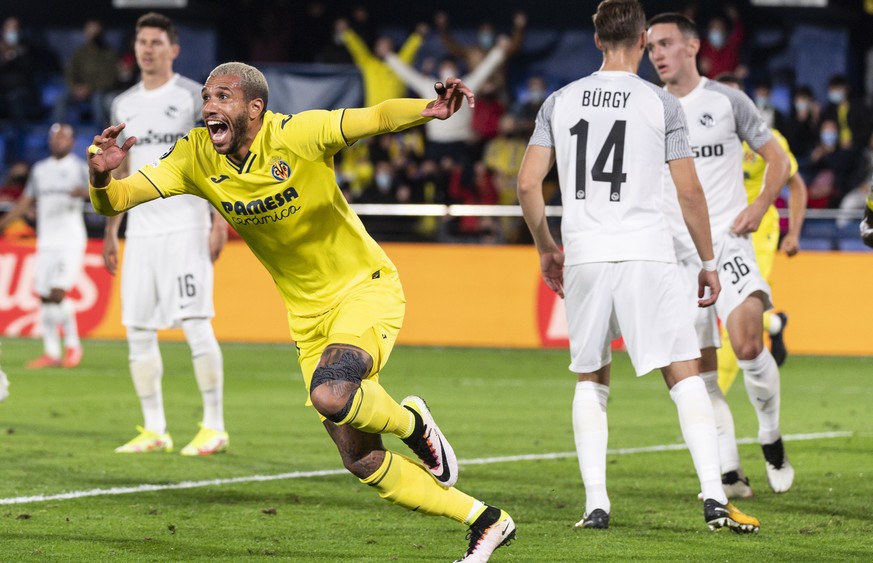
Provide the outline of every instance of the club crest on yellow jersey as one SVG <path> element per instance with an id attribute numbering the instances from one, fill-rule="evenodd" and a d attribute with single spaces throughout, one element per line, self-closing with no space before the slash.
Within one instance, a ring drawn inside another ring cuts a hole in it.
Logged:
<path id="1" fill-rule="evenodd" d="M 271 173 L 274 178 L 280 182 L 286 180 L 290 177 L 291 173 L 291 168 L 284 160 L 278 159 L 272 164 L 271 169 Z"/>

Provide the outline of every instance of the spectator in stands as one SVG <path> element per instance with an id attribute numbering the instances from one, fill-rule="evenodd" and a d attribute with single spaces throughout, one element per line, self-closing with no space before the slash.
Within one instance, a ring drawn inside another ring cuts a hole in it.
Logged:
<path id="1" fill-rule="evenodd" d="M 483 156 L 483 162 L 492 172 L 492 177 L 497 193 L 497 204 L 504 205 L 514 205 L 518 204 L 517 195 L 517 177 L 527 145 L 528 134 L 522 134 L 518 125 L 519 120 L 511 114 L 505 114 L 500 119 L 498 136 L 486 143 Z M 501 217 L 499 221 L 502 234 L 501 239 L 511 243 L 520 243 L 520 235 L 527 232 L 527 228 L 518 217 Z"/>
<path id="2" fill-rule="evenodd" d="M 0 185 L 0 205 L 17 201 L 24 191 L 29 174 L 29 165 L 24 161 L 17 161 L 10 166 L 5 177 L 2 185 Z M 0 207 L 0 211 L 7 211 L 2 207 Z"/>
<path id="3" fill-rule="evenodd" d="M 862 99 L 852 96 L 847 78 L 842 75 L 834 75 L 829 79 L 827 92 L 828 102 L 822 113 L 822 120 L 832 120 L 838 125 L 839 143 L 842 148 L 849 150 L 859 150 L 863 148 L 871 129 L 870 108 L 865 107 Z"/>
<path id="4" fill-rule="evenodd" d="M 427 143 L 426 157 L 437 161 L 447 156 L 458 162 L 467 162 L 471 146 L 476 140 L 472 125 L 472 110 L 463 104 L 452 120 L 431 120 L 425 126 Z M 505 60 L 510 46 L 510 40 L 503 35 L 475 69 L 461 78 L 473 91 L 478 91 L 484 83 Z M 419 96 L 430 96 L 433 88 L 433 77 L 424 75 L 405 63 L 394 53 L 388 53 L 385 58 L 385 63 Z M 456 60 L 452 57 L 446 57 L 439 64 L 437 77 L 441 80 L 451 77 L 459 77 L 459 70 Z"/>
<path id="5" fill-rule="evenodd" d="M 473 205 L 495 205 L 498 200 L 498 194 L 490 171 L 482 161 L 467 165 L 456 166 L 450 175 L 448 189 L 449 202 L 454 204 Z M 449 240 L 459 240 L 463 242 L 471 242 L 494 243 L 501 242 L 499 225 L 495 218 L 487 216 L 479 217 L 467 215 L 447 223 L 448 231 L 445 236 Z"/>
<path id="6" fill-rule="evenodd" d="M 106 42 L 102 23 L 97 20 L 88 20 L 83 27 L 84 44 L 73 53 L 65 68 L 66 90 L 57 100 L 54 110 L 54 119 L 58 122 L 66 121 L 71 104 L 89 103 L 91 119 L 98 127 L 104 127 L 109 123 L 108 110 L 110 93 L 116 89 L 118 74 L 118 55 Z"/>
<path id="7" fill-rule="evenodd" d="M 725 6 L 725 13 L 730 22 L 730 28 L 724 17 L 717 16 L 710 19 L 706 33 L 701 42 L 698 61 L 701 74 L 711 78 L 724 72 L 730 72 L 741 76 L 745 74 L 740 68 L 740 51 L 744 37 L 744 28 L 736 6 L 729 4 Z"/>
<path id="8" fill-rule="evenodd" d="M 7 117 L 11 119 L 15 135 L 12 153 L 17 154 L 21 137 L 28 117 L 33 113 L 32 109 L 35 105 L 36 93 L 36 82 L 35 78 L 36 66 L 31 47 L 23 40 L 19 18 L 7 17 L 2 24 L 2 36 L 0 36 L 0 117 Z"/>
<path id="9" fill-rule="evenodd" d="M 761 115 L 767 124 L 772 129 L 783 130 L 785 125 L 785 116 L 778 110 L 774 107 L 772 99 L 772 82 L 768 79 L 762 79 L 755 85 L 752 97 Z"/>
<path id="10" fill-rule="evenodd" d="M 506 107 L 502 100 L 502 93 L 499 89 L 496 75 L 492 75 L 483 84 L 477 93 L 476 105 L 473 110 L 471 125 L 477 140 L 476 146 L 481 149 L 483 143 L 488 141 L 497 136 L 500 119 L 506 111 Z M 481 152 L 472 156 L 477 159 L 481 157 Z"/>
<path id="11" fill-rule="evenodd" d="M 471 44 L 463 44 L 456 40 L 449 31 L 449 19 L 446 12 L 440 11 L 435 14 L 434 21 L 436 30 L 445 49 L 454 57 L 465 65 L 468 72 L 473 71 L 484 59 L 487 54 L 496 44 L 499 37 L 492 23 L 483 21 L 478 28 L 476 42 Z M 523 11 L 517 11 L 513 17 L 513 26 L 510 35 L 510 40 L 505 49 L 507 59 L 519 51 L 523 43 L 527 24 L 527 16 Z M 502 93 L 507 91 L 506 84 L 505 68 L 502 64 L 494 75 L 497 91 Z"/>
<path id="12" fill-rule="evenodd" d="M 808 173 L 812 151 L 816 146 L 818 141 L 819 119 L 820 109 L 814 98 L 811 88 L 804 85 L 797 88 L 793 95 L 792 106 L 783 131 L 785 137 L 792 151 L 797 158 L 801 172 Z"/>
<path id="13" fill-rule="evenodd" d="M 364 106 L 372 106 L 388 99 L 403 97 L 406 91 L 406 85 L 382 59 L 396 48 L 393 41 L 389 36 L 381 36 L 376 39 L 371 52 L 367 44 L 345 19 L 339 19 L 335 25 L 335 29 L 361 73 L 364 89 Z M 428 25 L 421 23 L 416 26 L 415 32 L 411 33 L 397 53 L 397 57 L 407 65 L 412 65 L 428 31 Z"/>
<path id="14" fill-rule="evenodd" d="M 550 93 L 545 78 L 537 73 L 528 78 L 525 90 L 520 94 L 518 99 L 511 111 L 518 120 L 517 125 L 522 136 L 528 138 L 533 131 L 536 117 L 543 102 Z"/>
<path id="15" fill-rule="evenodd" d="M 839 128 L 835 120 L 824 119 L 821 124 L 819 144 L 814 148 L 811 156 L 813 179 L 809 187 L 809 207 L 822 207 L 824 202 L 829 207 L 835 207 L 842 198 L 846 194 L 852 189 L 851 181 L 855 168 L 855 154 L 843 146 L 839 140 Z"/>

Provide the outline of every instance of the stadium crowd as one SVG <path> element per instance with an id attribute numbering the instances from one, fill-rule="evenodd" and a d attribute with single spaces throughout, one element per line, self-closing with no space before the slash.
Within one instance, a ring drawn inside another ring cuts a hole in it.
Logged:
<path id="1" fill-rule="evenodd" d="M 363 5 L 349 10 L 310 0 L 303 11 L 287 18 L 288 3 L 273 1 L 250 6 L 257 15 L 242 22 L 234 58 L 259 64 L 294 63 L 355 64 L 361 73 L 365 106 L 402 95 L 419 96 L 435 76 L 460 75 L 477 92 L 477 105 L 458 120 L 429 124 L 427 128 L 362 141 L 337 155 L 337 182 L 351 203 L 516 204 L 516 177 L 540 105 L 547 95 L 564 84 L 539 69 L 537 58 L 550 54 L 524 49 L 530 16 L 522 11 L 496 16 L 472 29 L 454 25 L 449 13 L 436 12 L 430 21 L 416 23 L 402 45 Z M 767 65 L 769 53 L 752 46 L 753 29 L 733 4 L 727 4 L 718 11 L 692 3 L 678 6 L 699 25 L 702 41 L 698 62 L 701 73 L 709 78 L 728 71 L 746 79 L 746 89 L 770 125 L 785 134 L 809 189 L 809 208 L 842 208 L 846 216 L 836 224 L 852 234 L 873 177 L 873 91 L 856 91 L 863 68 L 853 76 L 832 75 L 827 85 L 827 99 L 817 99 L 814 88 L 787 76 L 771 82 Z M 34 151 L 34 130 L 46 134 L 52 122 L 70 122 L 86 137 L 107 124 L 111 100 L 137 80 L 131 37 L 123 40 L 127 48 L 117 50 L 107 41 L 102 22 L 93 19 L 83 22 L 80 45 L 70 56 L 62 57 L 41 40 L 40 28 L 25 24 L 13 14 L 3 19 L 0 45 L 0 212 L 10 209 L 33 162 L 49 153 Z M 380 240 L 504 243 L 527 243 L 530 238 L 519 217 L 433 217 L 364 215 L 365 225 Z M 102 237 L 103 219 L 86 212 L 89 235 Z M 442 53 L 421 52 L 422 45 L 437 37 Z M 548 203 L 559 204 L 556 176 L 546 182 L 555 197 Z M 28 229 L 20 225 L 13 232 L 27 235 Z M 784 196 L 776 206 L 787 206 Z"/>

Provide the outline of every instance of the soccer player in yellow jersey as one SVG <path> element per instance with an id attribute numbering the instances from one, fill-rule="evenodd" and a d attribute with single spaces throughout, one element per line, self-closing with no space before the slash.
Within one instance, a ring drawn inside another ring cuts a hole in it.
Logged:
<path id="1" fill-rule="evenodd" d="M 752 237 L 756 260 L 763 278 L 769 283 L 776 251 L 783 251 L 790 257 L 795 256 L 800 250 L 799 239 L 804 219 L 807 202 L 806 184 L 798 172 L 798 164 L 783 135 L 774 129 L 774 137 L 786 152 L 790 161 L 790 170 L 787 185 L 789 189 L 789 226 L 786 234 L 779 243 L 780 230 L 778 210 L 771 204 Z M 745 187 L 749 203 L 755 200 L 761 192 L 766 163 L 764 159 L 743 142 L 743 156 L 742 165 Z M 726 395 L 739 371 L 736 355 L 730 343 L 724 324 L 720 327 L 722 346 L 717 350 L 718 368 L 718 384 Z M 786 359 L 787 353 L 782 336 L 787 319 L 785 313 L 775 313 L 771 310 L 764 313 L 764 328 L 771 336 L 771 352 L 778 365 L 782 365 Z M 715 79 L 730 86 L 740 89 L 742 84 L 739 78 L 731 74 L 722 74 Z"/>
<path id="2" fill-rule="evenodd" d="M 435 85 L 438 95 L 435 100 L 395 99 L 367 108 L 309 111 L 290 116 L 267 111 L 268 89 L 263 73 L 244 63 L 225 63 L 213 69 L 202 90 L 202 116 L 206 126 L 193 129 L 158 161 L 119 181 L 110 177 L 136 139 L 130 137 L 120 146 L 116 141 L 125 124 L 112 125 L 95 138 L 89 150 L 90 192 L 95 209 L 106 215 L 116 214 L 146 201 L 186 193 L 207 199 L 237 231 L 273 277 L 285 303 L 310 401 L 338 449 L 345 467 L 382 497 L 408 509 L 450 518 L 471 526 L 470 543 L 461 561 L 487 561 L 493 551 L 514 537 L 515 525 L 508 513 L 468 496 L 454 487 L 458 469 L 456 456 L 421 398 L 411 395 L 398 404 L 379 383 L 379 373 L 386 364 L 404 317 L 405 299 L 396 269 L 347 204 L 336 183 L 332 158 L 338 151 L 360 139 L 452 116 L 465 100 L 473 106 L 473 94 L 457 77 Z M 383 447 L 382 433 L 396 434 L 421 459 L 421 465 Z"/>

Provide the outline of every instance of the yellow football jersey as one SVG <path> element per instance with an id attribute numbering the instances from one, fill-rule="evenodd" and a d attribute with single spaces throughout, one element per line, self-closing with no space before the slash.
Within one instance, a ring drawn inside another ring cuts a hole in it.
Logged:
<path id="1" fill-rule="evenodd" d="M 177 142 L 173 149 L 156 163 L 144 167 L 139 171 L 163 197 L 188 193 L 208 199 L 239 233 L 272 276 L 289 311 L 297 317 L 320 314 L 334 306 L 348 288 L 374 276 L 383 268 L 394 270 L 394 266 L 383 250 L 369 235 L 344 198 L 336 182 L 332 156 L 348 144 L 341 131 L 342 110 L 312 110 L 291 116 L 268 112 L 244 162 L 239 166 L 214 150 L 206 128 L 196 128 Z"/>
<path id="2" fill-rule="evenodd" d="M 766 161 L 744 141 L 743 146 L 743 160 L 742 165 L 744 180 L 744 184 L 747 194 L 747 200 L 749 204 L 756 199 L 760 193 L 763 186 L 764 173 L 766 168 Z M 778 230 L 779 216 L 776 207 L 771 205 L 763 217 L 758 231 L 772 229 Z M 790 168 L 789 177 L 798 172 L 798 165 L 795 157 L 791 151 L 785 138 L 779 131 L 773 129 L 772 131 L 777 141 L 787 153 L 790 161 Z"/>

